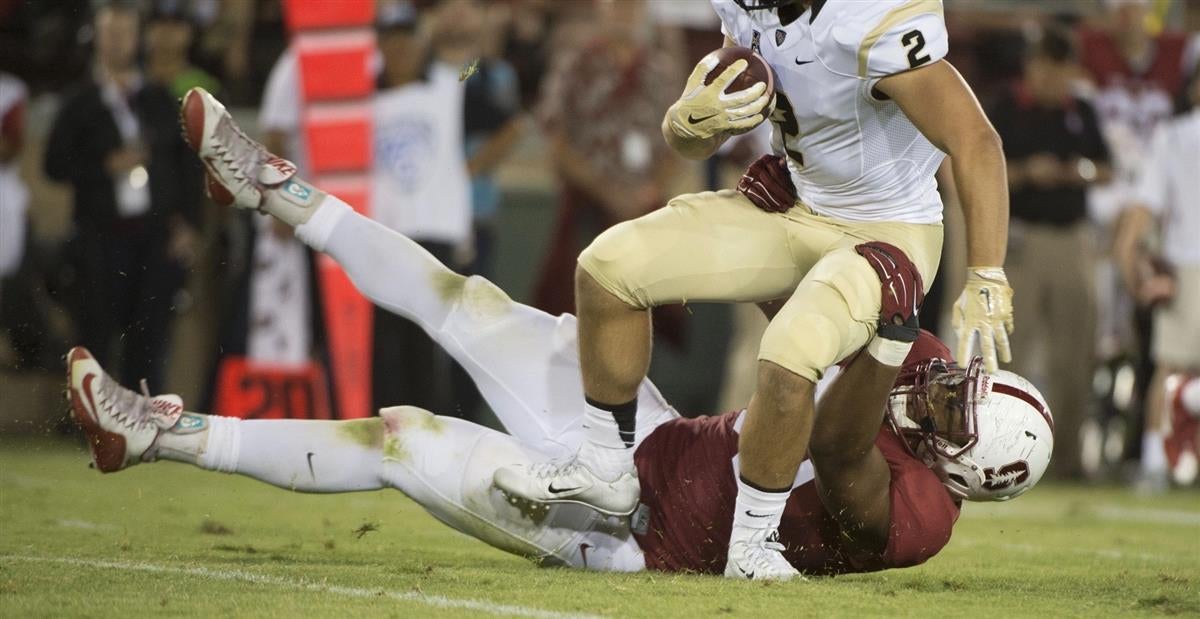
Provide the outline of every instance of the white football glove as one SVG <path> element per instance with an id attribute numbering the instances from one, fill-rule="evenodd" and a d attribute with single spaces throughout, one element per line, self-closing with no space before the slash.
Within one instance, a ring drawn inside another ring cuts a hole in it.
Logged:
<path id="1" fill-rule="evenodd" d="M 705 77 L 717 66 L 718 60 L 714 54 L 709 54 L 699 62 L 688 79 L 684 92 L 668 111 L 671 130 L 678 136 L 695 139 L 707 139 L 722 133 L 738 134 L 748 131 L 762 122 L 771 112 L 772 97 L 766 93 L 766 84 L 759 82 L 749 88 L 731 93 L 724 92 L 727 86 L 748 67 L 746 60 L 738 60 L 730 65 L 708 85 L 704 84 Z"/>
<path id="2" fill-rule="evenodd" d="M 1011 362 L 1011 354 L 1008 335 L 1014 328 L 1012 304 L 1012 292 L 1002 267 L 969 267 L 965 286 L 954 307 L 952 325 L 958 337 L 957 358 L 961 364 L 969 361 L 975 334 L 979 335 L 980 350 L 987 371 L 992 372 L 998 370 L 997 353 L 1001 362 Z"/>

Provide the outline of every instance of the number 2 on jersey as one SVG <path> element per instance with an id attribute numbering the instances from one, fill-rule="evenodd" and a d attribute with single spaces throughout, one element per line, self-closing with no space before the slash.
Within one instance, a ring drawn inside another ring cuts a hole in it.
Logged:
<path id="1" fill-rule="evenodd" d="M 800 132 L 799 125 L 792 106 L 785 94 L 777 90 L 775 108 L 770 117 L 771 122 L 777 123 L 784 136 L 784 149 L 788 156 L 800 166 L 805 165 L 802 153 L 792 149 L 788 145 L 788 141 L 799 138 Z"/>
<path id="2" fill-rule="evenodd" d="M 908 50 L 907 57 L 910 64 L 910 68 L 915 68 L 930 61 L 931 57 L 927 54 L 920 54 L 924 49 L 926 43 L 923 35 L 920 30 L 912 30 L 905 34 L 901 38 L 901 42 L 904 48 Z"/>

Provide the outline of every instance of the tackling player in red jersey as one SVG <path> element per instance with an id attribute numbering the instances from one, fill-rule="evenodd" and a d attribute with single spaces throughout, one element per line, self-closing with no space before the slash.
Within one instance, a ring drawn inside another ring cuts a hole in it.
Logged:
<path id="1" fill-rule="evenodd" d="M 305 492 L 343 492 L 396 488 L 444 523 L 493 546 L 547 564 L 616 571 L 656 570 L 720 573 L 724 566 L 736 486 L 738 433 L 743 413 L 683 419 L 647 380 L 640 386 L 636 465 L 642 480 L 641 505 L 631 518 L 604 516 L 584 505 L 525 503 L 501 492 L 491 481 L 497 468 L 572 454 L 582 439 L 574 404 L 582 400 L 573 316 L 554 317 L 514 302 L 486 279 L 456 275 L 407 238 L 354 212 L 347 204 L 294 176 L 295 169 L 244 136 L 218 102 L 195 90 L 184 101 L 185 133 L 209 170 L 211 194 L 219 202 L 263 210 L 296 227 L 297 237 L 334 258 L 371 301 L 420 325 L 468 371 L 509 434 L 406 406 L 383 409 L 377 418 L 350 421 L 245 420 L 186 412 L 178 396 L 145 396 L 118 386 L 83 348 L 68 355 L 68 379 L 75 420 L 84 428 L 96 467 L 107 473 L 162 458 L 244 475 L 284 488 Z M 922 288 L 914 266 L 892 246 L 871 242 L 857 248 L 881 277 L 884 305 L 876 339 L 824 379 L 817 414 L 826 417 L 819 430 L 839 434 L 839 450 L 812 450 L 797 476 L 774 545 L 806 573 L 839 573 L 915 565 L 938 553 L 949 538 L 962 500 L 1006 500 L 1029 490 L 1045 470 L 1053 442 L 1049 412 L 1034 388 L 1011 373 L 986 374 L 977 359 L 960 369 L 942 344 L 914 326 Z"/>

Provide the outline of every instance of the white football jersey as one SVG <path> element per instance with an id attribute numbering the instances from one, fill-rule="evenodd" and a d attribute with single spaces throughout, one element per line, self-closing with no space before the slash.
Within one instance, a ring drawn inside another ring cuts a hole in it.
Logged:
<path id="1" fill-rule="evenodd" d="M 754 49 L 768 61 L 777 75 L 773 146 L 776 154 L 786 155 L 799 200 L 820 214 L 848 220 L 940 223 L 943 209 L 934 177 L 944 155 L 920 133 L 895 102 L 877 99 L 871 91 L 880 78 L 942 60 L 949 48 L 941 0 L 818 0 L 796 20 L 784 27 L 774 10 L 745 11 L 732 0 L 710 0 L 722 22 L 722 32 L 738 45 Z"/>

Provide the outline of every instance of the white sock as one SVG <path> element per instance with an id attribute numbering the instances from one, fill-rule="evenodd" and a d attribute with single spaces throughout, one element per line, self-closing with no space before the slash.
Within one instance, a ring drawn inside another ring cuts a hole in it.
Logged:
<path id="1" fill-rule="evenodd" d="M 158 457 L 192 464 L 205 469 L 244 475 L 282 488 L 305 492 L 344 492 L 379 489 L 388 486 L 383 478 L 383 419 L 378 417 L 351 421 L 282 420 L 251 420 L 187 413 L 180 419 L 193 418 L 184 424 L 196 424 L 195 418 L 202 419 L 205 427 L 198 430 L 191 428 L 175 428 L 161 435 L 157 444 Z"/>
<path id="2" fill-rule="evenodd" d="M 584 432 L 585 440 L 579 451 L 579 459 L 603 480 L 612 481 L 627 473 L 635 473 L 634 458 L 634 449 L 627 446 L 612 412 L 584 403 Z"/>
<path id="3" fill-rule="evenodd" d="M 313 207 L 310 218 L 295 227 L 296 237 L 317 251 L 324 252 L 329 239 L 335 227 L 346 214 L 353 212 L 352 207 L 335 196 L 323 193 L 323 199 Z"/>
<path id="4" fill-rule="evenodd" d="M 234 418 L 185 412 L 171 429 L 161 434 L 155 444 L 156 458 L 188 463 L 207 469 L 230 473 L 236 470 L 240 446 L 240 419 Z"/>
<path id="5" fill-rule="evenodd" d="M 620 428 L 612 412 L 597 407 L 585 402 L 584 411 L 584 433 L 587 441 L 593 443 L 597 446 L 613 449 L 625 449 L 626 445 L 620 434 Z"/>
<path id="6" fill-rule="evenodd" d="M 739 475 L 737 482 L 738 492 L 735 504 L 735 510 L 731 540 L 749 536 L 764 529 L 777 529 L 791 491 L 769 492 L 757 489 L 744 482 Z"/>

